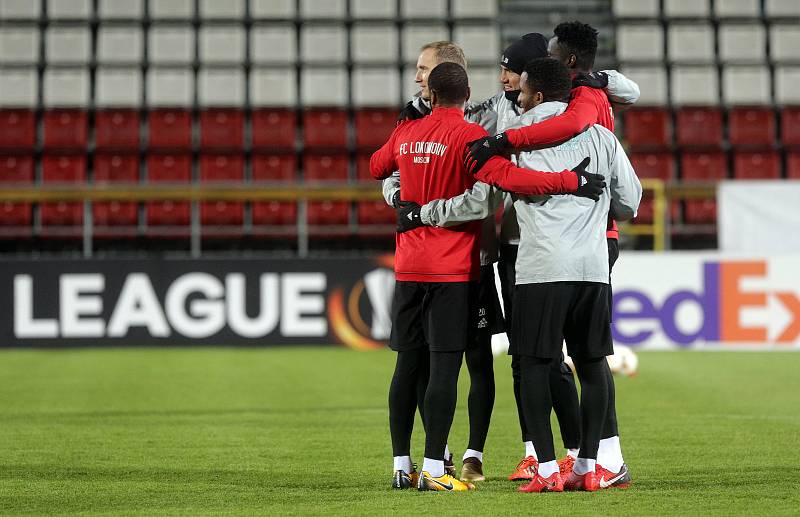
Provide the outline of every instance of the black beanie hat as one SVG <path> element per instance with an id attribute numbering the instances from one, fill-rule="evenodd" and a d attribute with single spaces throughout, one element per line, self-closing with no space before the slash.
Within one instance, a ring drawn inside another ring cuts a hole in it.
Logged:
<path id="1" fill-rule="evenodd" d="M 522 73 L 526 64 L 532 59 L 548 57 L 547 40 L 541 33 L 530 33 L 523 36 L 519 39 L 508 46 L 502 54 L 500 64 L 515 73 L 520 74 Z"/>

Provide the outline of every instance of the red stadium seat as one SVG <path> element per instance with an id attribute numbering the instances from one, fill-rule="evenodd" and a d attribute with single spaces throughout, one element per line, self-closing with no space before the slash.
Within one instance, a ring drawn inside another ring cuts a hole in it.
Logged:
<path id="1" fill-rule="evenodd" d="M 786 157 L 786 178 L 796 180 L 800 179 L 800 152 L 789 152 Z"/>
<path id="2" fill-rule="evenodd" d="M 237 185 L 241 183 L 244 177 L 244 163 L 242 155 L 212 154 L 201 156 L 200 163 L 200 181 L 206 183 L 222 183 L 228 185 Z M 239 202 L 219 201 L 201 202 L 200 211 L 202 225 L 221 226 L 234 226 L 243 224 L 243 203 Z"/>
<path id="3" fill-rule="evenodd" d="M 396 211 L 383 200 L 372 201 L 358 201 L 356 207 L 358 223 L 364 225 L 394 225 L 396 222 Z"/>
<path id="4" fill-rule="evenodd" d="M 759 180 L 772 179 L 778 179 L 781 177 L 780 166 L 780 158 L 777 152 L 766 151 L 762 152 L 739 152 L 734 155 L 734 179 L 755 179 Z"/>
<path id="5" fill-rule="evenodd" d="M 34 161 L 32 156 L 0 156 L 0 187 L 7 186 L 24 186 L 32 184 L 34 179 Z M 31 203 L 19 203 L 3 202 L 0 206 L 0 225 L 25 227 L 25 233 L 29 232 L 32 219 Z"/>
<path id="6" fill-rule="evenodd" d="M 304 177 L 306 181 L 346 181 L 348 176 L 348 160 L 346 155 L 305 155 L 304 160 Z M 349 203 L 341 201 L 327 202 L 308 202 L 308 224 L 331 225 L 347 224 L 349 220 Z"/>
<path id="7" fill-rule="evenodd" d="M 625 139 L 631 147 L 639 149 L 661 149 L 669 147 L 671 143 L 671 115 L 667 110 L 660 108 L 640 108 L 631 110 L 625 114 Z"/>
<path id="8" fill-rule="evenodd" d="M 800 147 L 800 107 L 786 107 L 782 109 L 781 120 L 781 139 L 783 146 L 790 147 Z"/>
<path id="9" fill-rule="evenodd" d="M 86 181 L 86 158 L 82 155 L 62 155 L 58 156 L 48 155 L 42 158 L 42 181 L 46 184 L 82 183 Z M 40 211 L 41 217 L 42 226 L 61 226 L 80 225 L 83 220 L 83 204 L 78 202 L 59 202 L 57 203 L 42 203 Z"/>
<path id="10" fill-rule="evenodd" d="M 295 155 L 252 155 L 252 178 L 254 182 L 290 182 L 296 179 L 297 162 Z M 270 201 L 268 202 L 254 202 L 252 206 L 252 217 L 254 225 L 296 225 L 297 211 L 297 205 L 293 202 L 286 202 Z"/>
<path id="11" fill-rule="evenodd" d="M 304 112 L 303 127 L 303 132 L 304 144 L 306 148 L 345 149 L 348 141 L 347 130 L 348 120 L 347 111 L 339 109 L 311 109 Z"/>
<path id="12" fill-rule="evenodd" d="M 295 147 L 297 121 L 295 111 L 287 109 L 259 109 L 252 112 L 251 120 L 252 124 L 252 146 L 257 149 L 262 148 L 280 149 L 289 150 Z"/>
<path id="13" fill-rule="evenodd" d="M 728 125 L 729 129 L 729 140 L 732 147 L 739 148 L 759 148 L 770 147 L 775 144 L 776 136 L 775 114 L 771 108 L 732 108 L 729 113 Z"/>
<path id="14" fill-rule="evenodd" d="M 97 111 L 95 115 L 95 141 L 97 149 L 137 150 L 140 145 L 139 131 L 140 127 L 140 117 L 138 111 L 129 109 L 123 110 L 105 110 Z"/>
<path id="15" fill-rule="evenodd" d="M 4 109 L 0 111 L 0 149 L 13 149 L 18 152 L 21 151 L 29 151 L 33 149 L 35 145 L 36 127 L 36 121 L 34 111 L 23 109 Z"/>
<path id="16" fill-rule="evenodd" d="M 54 109 L 45 112 L 43 116 L 44 137 L 43 139 L 44 147 L 48 149 L 82 149 L 86 147 L 88 131 L 88 116 L 86 111 L 74 109 Z"/>
<path id="17" fill-rule="evenodd" d="M 676 139 L 678 147 L 687 148 L 721 148 L 724 142 L 722 113 L 718 108 L 695 107 L 689 107 L 678 110 L 676 118 Z"/>
<path id="18" fill-rule="evenodd" d="M 149 137 L 148 142 L 149 147 L 156 149 L 187 149 L 191 147 L 192 141 L 191 115 L 189 111 L 184 109 L 159 109 L 150 112 L 148 115 L 148 133 Z"/>
<path id="19" fill-rule="evenodd" d="M 191 156 L 187 154 L 152 154 L 147 157 L 147 175 L 149 183 L 187 183 L 191 181 Z M 182 202 L 166 201 L 162 202 L 146 202 L 146 218 L 148 226 L 184 226 L 190 224 L 190 202 Z"/>
<path id="20" fill-rule="evenodd" d="M 386 142 L 394 129 L 396 125 L 397 114 L 396 110 L 378 109 L 360 109 L 355 114 L 355 129 L 356 145 L 359 149 L 370 150 L 376 150 Z"/>
<path id="21" fill-rule="evenodd" d="M 696 181 L 717 181 L 727 178 L 728 168 L 727 157 L 722 151 L 704 153 L 702 152 L 684 153 L 681 158 L 682 181 L 689 183 Z M 716 219 L 716 202 L 713 198 L 706 200 L 686 200 L 684 218 L 686 223 L 695 224 L 714 223 Z"/>
<path id="22" fill-rule="evenodd" d="M 371 154 L 359 154 L 356 159 L 356 176 L 359 181 L 370 182 L 377 182 L 371 175 L 369 166 L 370 162 Z"/>
<path id="23" fill-rule="evenodd" d="M 94 158 L 94 184 L 107 184 L 120 183 L 137 184 L 139 177 L 139 160 L 138 155 L 130 154 L 113 154 L 97 153 Z M 99 202 L 93 204 L 93 214 L 94 224 L 98 226 L 135 226 L 138 221 L 138 211 L 136 202 Z"/>
<path id="24" fill-rule="evenodd" d="M 214 109 L 203 110 L 200 115 L 200 135 L 201 145 L 204 150 L 212 149 L 242 150 L 244 141 L 244 120 L 243 111 L 236 109 Z"/>
<path id="25" fill-rule="evenodd" d="M 655 153 L 631 153 L 630 160 L 639 178 L 644 179 L 659 179 L 663 181 L 667 181 L 672 180 L 675 176 L 675 162 L 672 153 L 659 152 Z M 649 223 L 653 221 L 653 208 L 651 196 L 646 190 L 638 211 L 636 221 L 642 223 Z M 678 215 L 678 203 L 673 203 L 671 207 L 671 218 L 676 219 Z"/>

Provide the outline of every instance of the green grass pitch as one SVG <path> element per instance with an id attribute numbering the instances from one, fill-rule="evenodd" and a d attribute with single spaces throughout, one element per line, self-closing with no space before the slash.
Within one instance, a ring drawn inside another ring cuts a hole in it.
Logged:
<path id="1" fill-rule="evenodd" d="M 282 349 L 143 349 L 0 352 L 0 513 L 9 514 L 207 515 L 211 514 L 326 515 L 487 515 L 560 514 L 612 515 L 715 514 L 791 514 L 800 512 L 800 353 L 640 353 L 639 377 L 617 380 L 619 415 L 623 449 L 634 479 L 631 489 L 595 493 L 521 494 L 505 478 L 522 453 L 511 388 L 508 357 L 496 359 L 497 400 L 485 456 L 486 480 L 475 493 L 428 493 L 390 491 L 391 457 L 386 408 L 387 390 L 395 356 L 389 352 L 358 353 L 334 347 Z M 450 443 L 457 456 L 464 451 L 467 436 L 466 393 L 468 381 L 465 369 Z M 422 433 L 418 424 L 414 445 L 415 459 L 421 459 Z"/>

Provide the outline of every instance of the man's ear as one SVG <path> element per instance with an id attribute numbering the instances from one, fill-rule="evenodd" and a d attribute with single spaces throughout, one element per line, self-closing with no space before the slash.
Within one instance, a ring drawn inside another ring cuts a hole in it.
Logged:
<path id="1" fill-rule="evenodd" d="M 577 60 L 577 56 L 575 54 L 571 54 L 569 55 L 568 64 L 568 68 L 574 68 L 576 64 Z"/>
<path id="2" fill-rule="evenodd" d="M 429 99 L 431 106 L 432 107 L 438 104 L 438 95 L 436 91 L 429 88 Z"/>
<path id="3" fill-rule="evenodd" d="M 468 85 L 467 90 L 467 95 L 465 100 L 465 104 L 467 100 L 468 102 L 471 96 L 471 89 Z"/>
<path id="4" fill-rule="evenodd" d="M 537 91 L 535 97 L 534 96 L 537 105 L 543 103 L 544 101 L 544 97 L 542 92 L 541 91 Z"/>

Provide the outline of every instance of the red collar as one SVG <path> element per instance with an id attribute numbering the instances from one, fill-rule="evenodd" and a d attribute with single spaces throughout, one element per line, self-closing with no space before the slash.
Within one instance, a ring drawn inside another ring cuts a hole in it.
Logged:
<path id="1" fill-rule="evenodd" d="M 438 118 L 457 118 L 464 119 L 464 111 L 462 108 L 450 107 L 436 107 L 432 112 L 431 116 Z"/>

